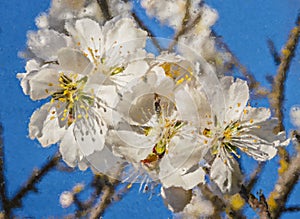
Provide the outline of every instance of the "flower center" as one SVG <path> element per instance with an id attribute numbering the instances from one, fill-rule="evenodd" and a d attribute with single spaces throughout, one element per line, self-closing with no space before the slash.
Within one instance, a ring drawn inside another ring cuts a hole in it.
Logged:
<path id="1" fill-rule="evenodd" d="M 232 139 L 240 134 L 240 130 L 241 128 L 239 122 L 235 122 L 227 126 L 223 132 L 218 132 L 214 134 L 212 132 L 210 129 L 205 128 L 202 133 L 205 137 L 210 138 L 214 138 L 214 140 L 212 143 L 212 154 L 215 155 L 219 153 L 220 146 L 226 149 L 229 153 L 232 153 L 239 158 L 240 157 L 237 153 L 237 149 L 236 146 L 232 145 Z M 205 143 L 207 143 L 207 140 L 205 140 Z M 217 143 L 219 140 L 220 144 Z"/>
<path id="2" fill-rule="evenodd" d="M 184 68 L 184 67 L 176 63 L 170 63 L 166 62 L 160 65 L 164 70 L 165 72 L 165 75 L 171 78 L 176 81 L 176 85 L 178 85 L 184 82 L 185 81 L 190 81 L 192 77 L 193 73 L 193 71 L 191 67 Z"/>
<path id="3" fill-rule="evenodd" d="M 174 120 L 170 120 L 167 118 L 163 119 L 159 119 L 159 130 L 156 130 L 156 134 L 157 132 L 161 133 L 159 137 L 158 141 L 154 146 L 151 153 L 143 160 L 141 160 L 142 163 L 146 165 L 149 169 L 155 169 L 159 160 L 166 154 L 164 153 L 168 153 L 168 150 L 169 144 L 172 138 L 173 137 L 177 134 L 180 129 L 184 124 L 183 122 Z M 152 131 L 154 131 L 155 127 L 153 128 L 145 128 L 145 135 L 150 135 Z"/>
<path id="4" fill-rule="evenodd" d="M 70 77 L 62 73 L 58 79 L 60 90 L 59 90 L 51 95 L 52 96 L 51 103 L 54 103 L 55 100 L 61 103 L 67 103 L 66 107 L 63 112 L 63 116 L 61 117 L 61 121 L 67 120 L 69 126 L 77 119 L 82 119 L 82 114 L 74 111 L 84 111 L 87 118 L 88 114 L 89 105 L 93 104 L 93 96 L 86 94 L 83 90 L 86 84 L 87 80 L 87 75 L 79 80 L 77 80 L 78 75 L 76 74 L 70 76 Z M 80 103 L 77 107 L 77 105 L 80 101 Z"/>

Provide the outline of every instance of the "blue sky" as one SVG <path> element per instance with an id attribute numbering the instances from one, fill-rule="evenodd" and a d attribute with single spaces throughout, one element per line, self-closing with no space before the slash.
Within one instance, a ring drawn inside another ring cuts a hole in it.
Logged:
<path id="1" fill-rule="evenodd" d="M 30 101 L 28 97 L 24 96 L 15 75 L 19 72 L 24 71 L 25 62 L 17 56 L 18 51 L 25 49 L 26 43 L 26 31 L 35 29 L 34 20 L 39 13 L 45 11 L 49 6 L 49 0 L 28 0 L 24 1 L 11 0 L 9 1 L 1 1 L 0 6 L 0 96 L 0 119 L 4 126 L 6 174 L 8 181 L 9 194 L 12 195 L 31 173 L 32 169 L 41 165 L 57 150 L 56 146 L 44 149 L 35 141 L 29 140 L 27 126 L 32 112 L 42 103 Z M 276 74 L 276 68 L 267 46 L 267 38 L 272 39 L 279 51 L 287 39 L 288 33 L 293 26 L 300 6 L 300 0 L 268 0 L 264 1 L 256 0 L 247 1 L 233 0 L 210 0 L 206 3 L 218 11 L 219 19 L 213 29 L 221 36 L 244 65 L 248 67 L 264 85 L 268 85 L 264 75 L 272 75 Z M 62 209 L 58 202 L 59 195 L 62 191 L 70 189 L 78 182 L 90 182 L 92 175 L 90 171 L 85 172 L 77 171 L 71 174 L 54 171 L 46 176 L 38 185 L 39 193 L 31 193 L 25 198 L 23 208 L 15 212 L 20 216 L 32 216 L 37 218 L 51 216 L 62 216 L 74 209 Z M 144 218 L 166 218 L 171 217 L 171 213 L 165 208 L 160 197 L 153 197 L 150 201 L 148 195 L 138 193 L 138 186 L 134 186 L 128 194 L 119 202 L 111 206 L 107 211 L 104 218 L 124 218 L 125 214 L 133 218 L 139 218 L 142 214 Z M 290 70 L 287 81 L 285 108 L 285 124 L 289 131 L 292 128 L 288 118 L 288 113 L 291 106 L 295 104 L 300 104 L 300 97 L 299 81 L 300 75 L 299 48 Z M 276 159 L 268 164 L 263 177 L 256 186 L 255 191 L 262 189 L 267 195 L 272 189 L 273 183 L 276 179 L 276 170 L 275 165 L 277 161 Z M 153 20 L 149 24 L 156 34 L 161 37 L 169 36 L 173 32 L 168 28 L 161 27 Z M 300 186 L 298 185 L 290 198 L 289 204 L 296 204 L 300 193 Z M 299 218 L 300 213 L 285 214 L 282 218 Z M 244 164 L 250 169 L 253 165 L 253 161 L 245 160 Z M 260 106 L 269 104 L 265 101 L 257 101 Z M 251 218 L 254 214 L 249 210 L 247 214 Z"/>

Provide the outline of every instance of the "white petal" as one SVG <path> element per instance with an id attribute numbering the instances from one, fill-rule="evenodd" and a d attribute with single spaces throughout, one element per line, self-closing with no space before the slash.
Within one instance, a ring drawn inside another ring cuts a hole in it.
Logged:
<path id="1" fill-rule="evenodd" d="M 234 194 L 240 191 L 240 184 L 242 180 L 242 176 L 240 170 L 239 165 L 235 159 L 233 158 L 226 157 L 225 155 L 221 155 L 216 157 L 211 167 L 210 173 L 210 177 L 218 186 L 222 193 L 225 193 Z"/>
<path id="2" fill-rule="evenodd" d="M 207 123 L 211 121 L 211 116 L 212 114 L 210 106 L 207 99 L 201 90 L 195 90 L 190 87 L 186 85 L 184 89 L 177 89 L 175 92 L 175 98 L 176 106 L 179 112 L 179 117 L 183 120 L 192 122 L 194 125 L 202 127 L 202 124 L 204 124 L 204 127 L 207 127 Z"/>
<path id="3" fill-rule="evenodd" d="M 105 146 L 102 151 L 97 151 L 93 153 L 87 157 L 86 158 L 90 166 L 91 166 L 97 171 L 104 174 L 111 174 L 113 169 L 117 167 L 122 161 L 120 158 L 115 156 L 109 148 Z"/>
<path id="4" fill-rule="evenodd" d="M 53 30 L 45 29 L 41 30 L 40 30 L 36 33 L 32 32 L 28 34 L 28 40 L 27 44 L 29 48 L 37 57 L 42 59 L 46 61 L 55 61 L 57 57 L 58 50 L 63 47 L 67 47 L 67 37 L 64 35 L 57 32 Z"/>
<path id="5" fill-rule="evenodd" d="M 145 47 L 147 33 L 144 30 L 137 28 L 133 20 L 128 18 L 123 18 L 117 21 L 113 20 L 106 23 L 104 27 L 103 32 L 105 36 L 105 44 L 106 54 L 108 57 L 112 54 L 118 54 L 118 56 L 127 56 L 134 53 L 137 49 Z M 110 50 L 114 50 L 118 51 L 117 53 Z"/>
<path id="6" fill-rule="evenodd" d="M 75 138 L 81 152 L 84 156 L 87 156 L 91 154 L 96 151 L 100 151 L 102 150 L 104 146 L 107 129 L 106 123 L 103 121 L 99 121 L 102 119 L 97 117 L 91 118 L 91 115 L 89 115 L 89 118 L 85 119 L 86 118 L 79 119 L 75 122 L 74 133 Z"/>
<path id="7" fill-rule="evenodd" d="M 75 137 L 73 133 L 74 124 L 72 124 L 66 132 L 66 133 L 62 139 L 59 146 L 59 150 L 62 156 L 62 158 L 70 167 L 74 167 L 77 165 L 79 158 L 79 153 L 80 153 L 78 145 L 76 141 L 75 142 Z"/>
<path id="8" fill-rule="evenodd" d="M 70 48 L 64 48 L 58 51 L 58 61 L 60 65 L 63 70 L 68 70 L 78 74 L 85 75 L 89 74 L 91 72 L 92 68 L 93 67 L 88 58 L 83 55 L 83 53 L 78 50 Z"/>
<path id="9" fill-rule="evenodd" d="M 37 138 L 43 147 L 56 143 L 60 140 L 65 133 L 65 128 L 59 126 L 59 123 L 57 115 L 58 113 L 55 107 L 52 107 L 50 103 L 48 103 L 44 105 L 39 109 L 34 112 L 30 120 L 29 129 L 29 135 L 31 139 Z"/>
<path id="10" fill-rule="evenodd" d="M 297 127 L 297 129 L 300 129 L 300 106 L 298 105 L 293 105 L 295 106 L 291 107 L 290 112 L 290 118 L 293 125 Z"/>
<path id="11" fill-rule="evenodd" d="M 135 133 L 137 132 L 121 130 L 115 132 L 118 137 L 125 143 L 130 147 L 137 148 L 135 149 L 146 148 L 150 148 L 152 149 L 154 145 L 153 146 L 153 141 L 155 141 L 156 140 L 152 140 L 150 137 L 143 135 Z"/>
<path id="12" fill-rule="evenodd" d="M 38 100 L 46 98 L 52 94 L 60 89 L 58 85 L 59 81 L 59 73 L 54 69 L 46 68 L 48 69 L 43 69 L 38 72 L 33 74 L 29 79 L 29 83 L 30 87 L 29 86 L 30 91 L 30 95 L 31 99 L 36 100 Z"/>
<path id="13" fill-rule="evenodd" d="M 223 93 L 224 91 L 223 97 L 225 101 L 225 120 L 227 123 L 231 123 L 233 121 L 237 121 L 240 117 L 248 101 L 249 97 L 249 89 L 246 81 L 245 81 L 238 79 L 234 82 L 234 81 L 233 77 L 226 77 L 222 78 L 221 82 L 223 89 Z"/>
<path id="14" fill-rule="evenodd" d="M 90 19 L 86 18 L 78 20 L 77 20 L 74 27 L 71 23 L 67 23 L 66 26 L 67 31 L 71 34 L 75 42 L 74 42 L 80 49 L 82 51 L 86 53 L 88 58 L 92 61 L 95 59 L 98 54 L 102 57 L 103 51 L 104 50 L 102 38 L 103 40 L 103 38 L 101 29 L 98 23 Z"/>
<path id="15" fill-rule="evenodd" d="M 160 163 L 160 167 L 159 178 L 163 186 L 167 188 L 174 186 L 178 187 L 182 187 L 184 189 L 191 189 L 198 185 L 200 183 L 204 183 L 205 181 L 205 172 L 197 165 L 196 165 L 189 170 L 188 169 L 187 171 L 185 167 L 179 168 L 181 167 L 174 168 L 171 164 L 169 157 L 165 156 L 167 157 L 162 158 L 161 162 Z"/>
<path id="16" fill-rule="evenodd" d="M 122 73 L 111 76 L 111 80 L 115 82 L 118 86 L 118 90 L 124 89 L 125 88 L 130 89 L 130 87 L 128 87 L 134 79 L 135 80 L 143 75 L 148 71 L 149 67 L 146 61 L 142 60 L 139 61 L 136 61 L 128 64 L 128 65 Z"/>
<path id="17" fill-rule="evenodd" d="M 244 109 L 241 117 L 241 121 L 245 122 L 248 126 L 249 125 L 257 123 L 262 122 L 270 118 L 271 114 L 270 110 L 266 108 L 261 108 L 245 107 L 245 109 Z"/>

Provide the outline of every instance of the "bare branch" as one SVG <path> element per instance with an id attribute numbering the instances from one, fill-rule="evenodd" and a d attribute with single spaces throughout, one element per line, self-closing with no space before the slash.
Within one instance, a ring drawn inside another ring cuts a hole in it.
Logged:
<path id="1" fill-rule="evenodd" d="M 275 64 L 278 65 L 279 65 L 281 61 L 280 56 L 275 47 L 274 43 L 271 39 L 267 39 L 267 42 L 270 53 L 272 56 Z"/>
<path id="2" fill-rule="evenodd" d="M 101 199 L 97 205 L 91 210 L 90 217 L 92 219 L 96 219 L 100 217 L 104 212 L 107 207 L 111 204 L 112 200 L 112 198 L 115 192 L 115 188 L 119 183 L 119 181 L 113 178 L 103 175 L 107 182 L 105 186 L 102 191 L 102 194 Z"/>
<path id="3" fill-rule="evenodd" d="M 15 208 L 20 207 L 22 203 L 22 199 L 31 191 L 36 191 L 36 184 L 39 183 L 42 178 L 43 177 L 51 170 L 56 167 L 57 163 L 60 161 L 61 157 L 61 155 L 57 153 L 39 170 L 34 170 L 31 176 L 25 184 L 16 194 L 10 201 L 10 207 L 11 209 Z"/>
<path id="4" fill-rule="evenodd" d="M 299 40 L 300 32 L 300 16 L 299 14 L 296 23 L 296 25 L 290 32 L 289 38 L 284 48 L 281 52 L 281 61 L 279 66 L 277 70 L 277 73 L 274 79 L 274 82 L 272 87 L 272 91 L 270 95 L 270 99 L 271 105 L 275 112 L 275 115 L 278 119 L 278 123 L 279 121 L 278 128 L 277 126 L 276 131 L 283 131 L 284 129 L 283 120 L 283 116 L 282 107 L 284 99 L 284 86 L 287 75 L 287 73 L 289 69 L 291 61 L 295 54 L 295 50 L 297 46 Z"/>
<path id="5" fill-rule="evenodd" d="M 158 50 L 159 52 L 163 50 L 160 45 L 156 38 L 155 38 L 156 36 L 154 34 L 143 22 L 136 14 L 137 13 L 132 12 L 132 15 L 135 20 L 139 26 L 141 28 L 147 32 L 149 37 L 151 37 L 151 39 L 154 45 Z"/>
<path id="6" fill-rule="evenodd" d="M 214 206 L 214 214 L 210 216 L 212 217 L 210 218 L 222 218 L 221 215 L 222 212 L 226 212 L 226 213 L 229 218 L 239 219 L 243 219 L 247 218 L 241 213 L 243 212 L 233 210 L 231 207 L 231 205 L 213 193 L 207 186 L 203 184 L 199 184 L 199 189 L 200 187 L 201 192 L 205 198 L 209 200 Z"/>
<path id="7" fill-rule="evenodd" d="M 300 211 L 300 206 L 290 206 L 285 208 L 284 207 L 283 212 L 296 212 Z"/>
<path id="8" fill-rule="evenodd" d="M 199 23 L 202 17 L 202 11 L 200 11 L 193 21 L 188 25 L 188 23 L 190 19 L 190 15 L 189 11 L 191 6 L 191 1 L 189 0 L 186 2 L 186 6 L 185 15 L 182 21 L 181 29 L 177 32 L 173 39 L 172 43 L 169 46 L 168 51 L 172 52 L 173 51 L 175 46 L 178 42 L 179 37 L 191 30 L 193 28 L 194 28 L 197 23 Z"/>
<path id="9" fill-rule="evenodd" d="M 260 162 L 256 168 L 250 176 L 250 178 L 246 184 L 246 189 L 247 193 L 249 193 L 253 190 L 252 189 L 255 185 L 259 177 L 259 176 L 265 165 L 265 163 L 264 162 Z"/>
<path id="10" fill-rule="evenodd" d="M 243 185 L 240 192 L 241 197 L 246 201 L 253 210 L 258 211 L 259 211 L 259 215 L 261 219 L 271 219 L 271 217 L 268 205 L 266 200 L 265 197 L 261 191 L 259 195 L 259 200 L 251 193 L 247 193 L 246 189 Z"/>
<path id="11" fill-rule="evenodd" d="M 11 210 L 9 207 L 9 201 L 7 196 L 6 187 L 6 180 L 4 170 L 5 166 L 4 161 L 4 150 L 3 133 L 3 128 L 1 122 L 0 124 L 0 190 L 1 200 L 4 212 L 4 214 L 8 219 L 11 215 Z"/>
<path id="12" fill-rule="evenodd" d="M 300 143 L 298 140 L 298 151 L 297 155 L 292 158 L 289 165 L 288 169 L 279 176 L 279 178 L 274 187 L 274 189 L 270 195 L 268 202 L 270 207 L 271 213 L 272 218 L 279 218 L 282 213 L 285 206 L 287 200 L 289 196 L 296 184 L 299 178 L 300 170 Z"/>
<path id="13" fill-rule="evenodd" d="M 297 46 L 299 40 L 300 32 L 300 15 L 298 15 L 296 25 L 290 32 L 288 40 L 281 52 L 281 62 L 277 70 L 277 73 L 274 79 L 274 82 L 272 86 L 272 91 L 269 96 L 271 105 L 275 113 L 275 115 L 278 119 L 278 125 L 274 131 L 277 132 L 285 130 L 283 123 L 283 119 L 284 117 L 282 107 L 283 107 L 284 95 L 285 87 L 284 86 L 287 76 L 291 61 L 295 54 L 295 50 Z M 280 164 L 281 164 L 280 172 L 286 171 L 289 164 L 289 155 L 284 147 L 279 147 Z"/>
<path id="14" fill-rule="evenodd" d="M 106 20 L 110 20 L 112 17 L 109 10 L 108 4 L 106 0 L 97 0 L 98 4 L 100 7 L 102 12 L 105 19 Z"/>

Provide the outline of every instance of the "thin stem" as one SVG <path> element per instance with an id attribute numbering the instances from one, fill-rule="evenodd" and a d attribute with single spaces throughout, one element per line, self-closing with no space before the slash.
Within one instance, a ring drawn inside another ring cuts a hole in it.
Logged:
<path id="1" fill-rule="evenodd" d="M 259 211 L 259 215 L 261 219 L 271 219 L 271 215 L 270 213 L 268 204 L 265 197 L 262 192 L 260 192 L 258 200 L 252 193 L 248 193 L 245 187 L 243 185 L 240 192 L 241 197 L 244 198 L 244 199 L 254 211 Z"/>
<path id="2" fill-rule="evenodd" d="M 249 193 L 253 190 L 252 189 L 255 185 L 256 184 L 260 174 L 263 169 L 265 165 L 265 163 L 264 162 L 260 162 L 256 168 L 250 176 L 250 178 L 246 184 L 246 189 L 247 193 Z"/>
<path id="3" fill-rule="evenodd" d="M 4 150 L 3 133 L 3 128 L 1 122 L 0 124 L 0 190 L 1 200 L 3 207 L 5 218 L 10 218 L 11 216 L 11 210 L 9 207 L 9 201 L 7 196 L 6 187 L 6 182 L 4 170 L 5 166 L 4 161 Z"/>
<path id="4" fill-rule="evenodd" d="M 300 16 L 299 14 L 296 21 L 296 25 L 290 32 L 288 40 L 281 52 L 281 61 L 279 66 L 277 70 L 277 73 L 274 79 L 272 90 L 271 94 L 269 95 L 270 99 L 271 106 L 275 113 L 275 115 L 278 119 L 278 124 L 274 131 L 277 132 L 284 131 L 285 129 L 283 122 L 284 116 L 283 111 L 283 107 L 285 87 L 285 83 L 290 65 L 295 53 L 296 48 L 299 40 L 300 32 Z M 279 152 L 281 168 L 279 169 L 281 173 L 287 170 L 290 162 L 289 155 L 284 147 L 279 147 Z"/>
<path id="5" fill-rule="evenodd" d="M 193 28 L 194 28 L 197 23 L 201 20 L 203 11 L 200 11 L 193 21 L 188 25 L 188 21 L 190 20 L 190 15 L 189 11 L 191 6 L 191 4 L 190 0 L 188 2 L 187 0 L 186 6 L 185 15 L 182 21 L 181 29 L 177 32 L 173 39 L 172 43 L 169 46 L 168 51 L 170 52 L 174 51 L 174 48 L 176 44 L 177 44 L 180 37 L 181 36 L 189 31 Z"/>
<path id="6" fill-rule="evenodd" d="M 284 48 L 281 52 L 281 61 L 276 74 L 272 88 L 272 92 L 270 95 L 271 105 L 275 112 L 275 115 L 278 119 L 278 126 L 275 131 L 281 131 L 285 130 L 283 123 L 283 114 L 282 107 L 284 99 L 284 90 L 285 92 L 284 86 L 287 76 L 288 71 L 292 60 L 295 54 L 295 51 L 299 40 L 300 32 L 300 15 L 298 15 L 296 23 L 296 25 L 290 32 L 289 38 Z"/>
<path id="7" fill-rule="evenodd" d="M 100 7 L 104 17 L 106 21 L 111 19 L 112 17 L 109 10 L 108 4 L 106 0 L 97 0 L 98 4 Z"/>
<path id="8" fill-rule="evenodd" d="M 295 186 L 298 181 L 300 173 L 300 142 L 298 141 L 297 151 L 297 155 L 292 158 L 289 165 L 288 169 L 280 175 L 278 180 L 275 185 L 273 190 L 270 195 L 268 202 L 271 210 L 271 214 L 272 218 L 279 218 L 282 213 L 285 206 L 287 200 L 290 194 L 293 190 Z"/>
<path id="9" fill-rule="evenodd" d="M 114 197 L 116 186 L 121 182 L 117 180 L 119 174 L 121 173 L 122 167 L 121 167 L 119 171 L 116 174 L 114 178 L 112 178 L 102 174 L 99 174 L 104 178 L 102 179 L 106 182 L 103 188 L 102 189 L 102 194 L 101 199 L 98 204 L 96 204 L 94 208 L 91 209 L 90 216 L 91 219 L 96 219 L 103 215 L 103 214 L 107 207 L 111 204 L 112 200 L 113 195 Z"/>
<path id="10" fill-rule="evenodd" d="M 283 212 L 296 212 L 300 211 L 300 206 L 290 206 L 285 208 L 284 207 Z"/>
<path id="11" fill-rule="evenodd" d="M 57 153 L 39 170 L 34 170 L 31 176 L 25 184 L 16 194 L 10 201 L 10 207 L 11 209 L 15 208 L 20 207 L 22 203 L 22 199 L 31 191 L 36 191 L 36 184 L 39 183 L 42 178 L 43 177 L 51 170 L 55 167 L 60 160 L 61 159 L 61 155 Z"/>
<path id="12" fill-rule="evenodd" d="M 156 38 L 154 37 L 156 37 L 153 32 L 149 29 L 137 15 L 136 13 L 132 12 L 132 15 L 135 20 L 139 26 L 141 28 L 147 32 L 149 37 L 151 37 L 151 39 L 154 45 L 157 49 L 159 52 L 163 50 L 160 45 Z"/>

